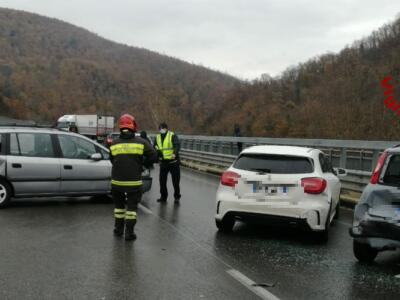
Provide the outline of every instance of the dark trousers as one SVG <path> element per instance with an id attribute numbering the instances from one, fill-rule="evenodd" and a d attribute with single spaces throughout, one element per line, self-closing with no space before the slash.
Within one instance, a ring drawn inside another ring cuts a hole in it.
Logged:
<path id="1" fill-rule="evenodd" d="M 178 200 L 181 196 L 180 191 L 180 166 L 179 161 L 175 161 L 177 162 L 161 162 L 160 165 L 160 170 L 159 177 L 160 187 L 161 199 L 165 201 L 168 197 L 167 181 L 168 177 L 168 173 L 171 173 L 173 186 L 174 188 L 174 198 Z"/>
<path id="2" fill-rule="evenodd" d="M 124 219 L 133 223 L 136 223 L 136 217 L 137 207 L 142 197 L 142 191 L 140 187 L 132 191 L 125 192 L 115 189 L 112 190 L 112 195 L 114 202 L 115 208 L 114 215 L 116 219 Z"/>

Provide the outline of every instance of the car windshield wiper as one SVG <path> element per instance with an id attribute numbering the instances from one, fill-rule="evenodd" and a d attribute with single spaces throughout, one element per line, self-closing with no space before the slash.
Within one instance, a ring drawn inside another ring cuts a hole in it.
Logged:
<path id="1" fill-rule="evenodd" d="M 271 170 L 269 169 L 255 168 L 249 169 L 251 171 L 256 171 L 262 173 L 271 173 Z"/>

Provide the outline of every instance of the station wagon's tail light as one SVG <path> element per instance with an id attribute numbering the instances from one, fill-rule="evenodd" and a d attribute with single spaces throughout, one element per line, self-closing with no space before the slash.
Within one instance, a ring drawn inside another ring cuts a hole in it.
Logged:
<path id="1" fill-rule="evenodd" d="M 113 141 L 111 137 L 108 137 L 107 140 L 107 144 L 111 145 Z"/>
<path id="2" fill-rule="evenodd" d="M 233 187 L 237 184 L 238 180 L 240 177 L 240 175 L 232 171 L 225 171 L 222 175 L 220 181 L 221 184 L 227 186 Z"/>
<path id="3" fill-rule="evenodd" d="M 374 170 L 370 179 L 370 183 L 372 184 L 376 184 L 378 182 L 380 173 L 383 167 L 385 161 L 388 155 L 387 151 L 384 151 L 380 156 L 377 162 L 377 164 Z"/>
<path id="4" fill-rule="evenodd" d="M 317 177 L 310 177 L 308 178 L 302 178 L 301 181 L 301 185 L 304 189 L 304 192 L 310 194 L 321 194 L 325 189 L 327 185 L 327 183 L 325 179 Z"/>

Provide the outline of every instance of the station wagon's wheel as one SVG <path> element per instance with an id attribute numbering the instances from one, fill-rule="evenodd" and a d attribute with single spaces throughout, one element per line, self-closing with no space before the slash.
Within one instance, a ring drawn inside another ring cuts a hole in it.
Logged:
<path id="1" fill-rule="evenodd" d="M 11 191 L 12 191 L 10 186 L 5 180 L 1 179 L 0 180 L 0 208 L 6 207 L 9 204 L 11 196 Z"/>

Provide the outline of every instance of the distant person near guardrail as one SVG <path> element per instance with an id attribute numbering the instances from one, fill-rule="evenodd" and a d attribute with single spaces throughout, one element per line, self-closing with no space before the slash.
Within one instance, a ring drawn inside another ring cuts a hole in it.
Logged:
<path id="1" fill-rule="evenodd" d="M 235 124 L 234 127 L 234 136 L 237 137 L 241 137 L 241 130 L 239 125 L 237 124 Z M 241 142 L 237 142 L 237 146 L 239 154 L 241 152 L 243 147 L 243 143 Z"/>
<path id="2" fill-rule="evenodd" d="M 146 140 L 152 145 L 153 145 L 153 144 L 152 140 L 148 137 L 147 132 L 143 130 L 143 131 L 140 132 L 140 137 Z"/>
<path id="3" fill-rule="evenodd" d="M 171 173 L 174 190 L 174 200 L 177 205 L 180 201 L 181 196 L 180 191 L 180 161 L 179 157 L 180 143 L 177 135 L 172 132 L 168 130 L 168 126 L 165 122 L 160 124 L 159 128 L 160 132 L 157 136 L 155 143 L 155 147 L 158 152 L 159 159 L 160 163 L 160 172 L 159 176 L 160 188 L 160 193 L 161 195 L 157 202 L 163 203 L 167 202 L 168 195 L 167 184 L 168 173 Z"/>

